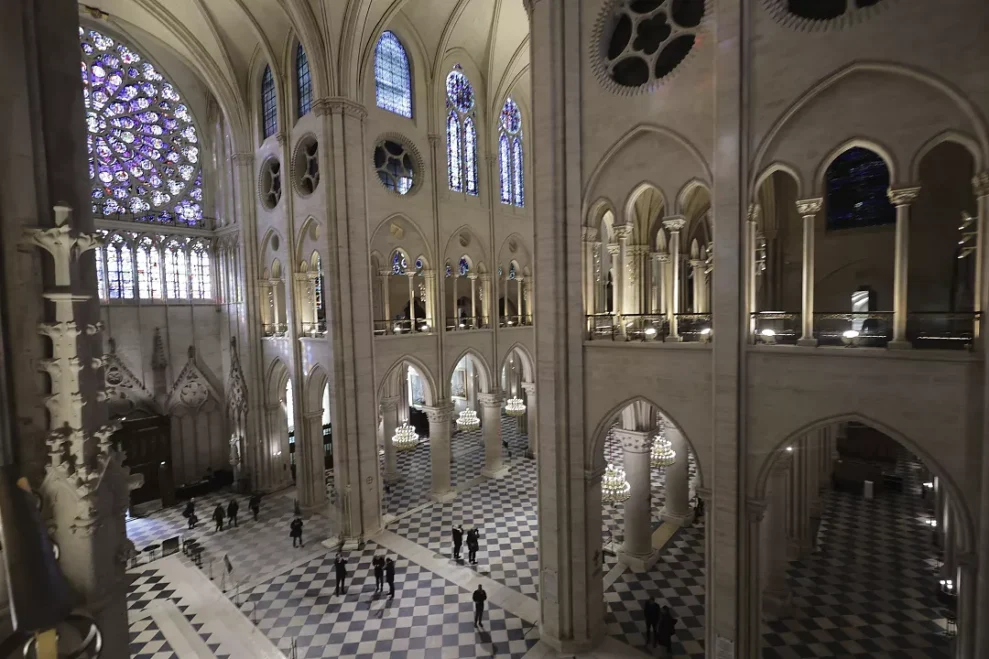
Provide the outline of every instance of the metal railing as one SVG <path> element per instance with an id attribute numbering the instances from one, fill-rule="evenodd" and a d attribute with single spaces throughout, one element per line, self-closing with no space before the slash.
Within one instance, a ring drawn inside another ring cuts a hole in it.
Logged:
<path id="1" fill-rule="evenodd" d="M 801 320 L 802 314 L 798 312 L 769 311 L 751 313 L 753 338 L 755 343 L 770 345 L 795 345 L 801 336 Z"/>
<path id="2" fill-rule="evenodd" d="M 137 215 L 130 213 L 107 214 L 100 212 L 95 212 L 93 219 L 126 222 L 190 228 L 213 231 L 217 225 L 216 218 L 206 217 L 191 220 L 177 214 L 168 212 L 152 213 Z"/>
<path id="3" fill-rule="evenodd" d="M 682 341 L 687 342 L 708 342 L 713 338 L 712 314 L 708 313 L 680 313 L 675 314 L 677 321 L 677 332 Z"/>
<path id="4" fill-rule="evenodd" d="M 302 335 L 306 337 L 311 337 L 316 338 L 325 336 L 327 332 L 327 325 L 325 321 L 318 321 L 316 322 L 306 322 L 302 323 Z"/>
<path id="5" fill-rule="evenodd" d="M 871 312 L 814 312 L 813 317 L 813 335 L 821 346 L 841 346 L 886 347 L 892 337 L 893 311 L 873 311 Z"/>
<path id="6" fill-rule="evenodd" d="M 908 312 L 906 328 L 907 338 L 915 349 L 936 349 L 969 350 L 973 349 L 977 324 L 981 322 L 981 312 Z"/>
<path id="7" fill-rule="evenodd" d="M 596 314 L 587 316 L 587 340 L 664 341 L 670 332 L 667 318 L 660 314 L 631 314 L 619 316 L 612 314 Z"/>
<path id="8" fill-rule="evenodd" d="M 427 334 L 433 332 L 431 320 L 423 318 L 416 318 L 414 324 L 411 319 L 383 320 L 374 320 L 374 336 L 396 335 Z"/>
<path id="9" fill-rule="evenodd" d="M 510 315 L 508 316 L 499 316 L 499 327 L 504 328 L 532 326 L 532 315 Z"/>
<path id="10" fill-rule="evenodd" d="M 467 331 L 481 329 L 489 329 L 490 326 L 487 318 L 482 316 L 468 316 L 459 318 L 448 318 L 446 322 L 446 331 Z"/>
<path id="11" fill-rule="evenodd" d="M 263 337 L 282 337 L 286 336 L 288 332 L 288 328 L 287 324 L 281 323 L 264 323 L 262 325 Z"/>

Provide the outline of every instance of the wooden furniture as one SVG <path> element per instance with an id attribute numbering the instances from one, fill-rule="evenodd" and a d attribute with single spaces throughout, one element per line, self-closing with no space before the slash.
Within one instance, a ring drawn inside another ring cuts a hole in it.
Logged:
<path id="1" fill-rule="evenodd" d="M 160 415 L 149 416 L 139 411 L 120 419 L 121 427 L 113 436 L 113 441 L 117 442 L 126 455 L 124 465 L 130 468 L 132 474 L 140 473 L 145 481 L 141 487 L 131 491 L 131 506 L 161 498 L 163 507 L 169 507 L 175 503 L 174 486 L 171 475 L 172 456 L 171 452 L 170 421 L 169 417 Z"/>

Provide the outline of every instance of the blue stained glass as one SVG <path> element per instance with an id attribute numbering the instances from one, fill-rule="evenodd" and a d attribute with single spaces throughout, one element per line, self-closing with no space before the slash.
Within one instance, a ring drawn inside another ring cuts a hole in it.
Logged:
<path id="1" fill-rule="evenodd" d="M 132 299 L 135 295 L 133 276 L 133 254 L 130 247 L 121 236 L 114 236 L 107 251 L 107 273 L 109 297 L 113 299 Z"/>
<path id="2" fill-rule="evenodd" d="M 523 152 L 521 138 L 517 137 L 513 139 L 512 148 L 513 192 L 513 203 L 519 207 L 524 207 L 524 183 L 523 160 Z"/>
<path id="3" fill-rule="evenodd" d="M 275 86 L 270 66 L 266 66 L 262 76 L 261 87 L 261 103 L 262 119 L 263 137 L 267 138 L 275 134 L 277 130 L 277 110 Z"/>
<path id="4" fill-rule="evenodd" d="M 511 134 L 517 134 L 521 129 L 521 114 L 519 108 L 512 98 L 507 98 L 500 115 L 502 130 Z"/>
<path id="5" fill-rule="evenodd" d="M 478 192 L 477 171 L 476 129 L 472 118 L 469 115 L 464 121 L 464 139 L 465 149 L 464 149 L 466 193 L 477 196 Z"/>
<path id="6" fill-rule="evenodd" d="M 452 106 L 461 114 L 467 113 L 473 110 L 475 100 L 472 86 L 465 74 L 462 71 L 459 65 L 455 65 L 454 69 L 448 74 L 446 82 L 447 99 L 448 105 Z"/>
<path id="7" fill-rule="evenodd" d="M 398 275 L 405 274 L 407 269 L 407 258 L 400 252 L 396 251 L 393 256 L 393 274 Z"/>
<path id="8" fill-rule="evenodd" d="M 312 103 L 312 88 L 311 73 L 306 53 L 301 43 L 297 45 L 296 60 L 296 71 L 298 114 L 300 118 L 311 111 Z"/>
<path id="9" fill-rule="evenodd" d="M 208 246 L 202 241 L 197 241 L 193 244 L 190 256 L 191 272 L 192 299 L 206 300 L 212 298 L 211 269 L 210 256 Z"/>
<path id="10" fill-rule="evenodd" d="M 466 258 L 467 257 L 462 257 L 459 262 L 459 270 L 460 276 L 465 276 L 469 273 L 470 267 L 469 263 Z"/>
<path id="11" fill-rule="evenodd" d="M 508 279 L 511 280 L 515 280 L 516 278 L 516 268 L 514 262 L 510 264 L 509 269 Z"/>
<path id="12" fill-rule="evenodd" d="M 445 267 L 445 276 L 447 277 L 451 277 L 452 275 L 452 268 L 451 266 L 448 262 Z"/>
<path id="13" fill-rule="evenodd" d="M 500 194 L 501 202 L 505 204 L 512 204 L 512 189 L 511 162 L 509 138 L 503 132 L 499 139 L 499 163 L 500 185 Z"/>
<path id="14" fill-rule="evenodd" d="M 189 294 L 189 284 L 187 266 L 187 255 L 184 242 L 174 238 L 165 248 L 165 262 L 166 297 L 170 299 L 187 299 Z"/>
<path id="15" fill-rule="evenodd" d="M 95 256 L 97 275 L 98 291 L 98 295 L 101 300 L 105 300 L 107 298 L 106 281 L 104 269 L 104 251 L 103 247 L 97 247 L 95 251 Z"/>
<path id="16" fill-rule="evenodd" d="M 451 190 L 458 191 L 463 191 L 463 165 L 460 122 L 455 112 L 451 112 L 447 118 L 448 169 L 449 185 Z"/>
<path id="17" fill-rule="evenodd" d="M 123 213 L 144 214 L 150 212 L 161 215 L 176 214 L 187 224 L 198 224 L 203 216 L 200 206 L 188 207 L 188 198 L 202 195 L 197 131 L 187 108 L 173 85 L 166 82 L 151 63 L 143 62 L 140 54 L 93 30 L 80 32 L 81 63 L 90 176 L 93 185 L 91 193 L 93 214 L 104 217 Z M 155 194 L 150 193 L 151 187 L 164 189 Z"/>
<path id="18" fill-rule="evenodd" d="M 416 259 L 415 263 L 415 267 L 417 271 L 417 272 L 422 270 L 424 266 L 423 262 L 421 257 Z"/>
<path id="19" fill-rule="evenodd" d="M 163 295 L 161 284 L 161 266 L 158 248 L 150 237 L 144 237 L 139 243 L 137 253 L 137 270 L 138 294 L 141 299 L 161 299 Z"/>
<path id="20" fill-rule="evenodd" d="M 888 199 L 890 180 L 889 171 L 883 159 L 871 150 L 854 146 L 840 154 L 829 166 L 826 173 L 827 226 L 828 230 L 895 223 L 895 209 Z"/>
<path id="21" fill-rule="evenodd" d="M 409 62 L 406 50 L 393 32 L 385 31 L 379 39 L 375 51 L 375 64 L 376 103 L 378 107 L 408 118 L 412 118 L 412 88 Z"/>

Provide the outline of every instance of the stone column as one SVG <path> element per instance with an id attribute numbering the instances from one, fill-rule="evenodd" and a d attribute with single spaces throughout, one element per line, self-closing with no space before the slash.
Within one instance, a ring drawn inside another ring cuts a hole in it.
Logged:
<path id="1" fill-rule="evenodd" d="M 478 314 L 477 311 L 477 283 L 478 275 L 474 273 L 470 273 L 468 276 L 471 286 L 471 313 L 472 321 L 468 328 L 477 329 L 479 325 L 477 321 Z"/>
<path id="2" fill-rule="evenodd" d="M 671 276 L 671 262 L 670 255 L 665 252 L 660 252 L 658 256 L 659 266 L 659 304 L 658 313 L 668 316 L 671 294 L 671 288 L 670 284 Z"/>
<path id="3" fill-rule="evenodd" d="M 537 417 L 536 410 L 536 396 L 535 383 L 528 382 L 521 384 L 526 396 L 526 403 L 527 435 L 528 439 L 527 456 L 534 458 L 538 456 L 538 427 L 536 421 Z"/>
<path id="4" fill-rule="evenodd" d="M 491 276 L 488 274 L 481 274 L 479 277 L 481 283 L 480 288 L 480 327 L 485 328 L 490 326 L 490 320 L 489 305 L 492 303 L 493 295 L 491 288 Z"/>
<path id="5" fill-rule="evenodd" d="M 894 302 L 893 337 L 888 348 L 907 349 L 912 347 L 906 337 L 906 329 L 908 305 L 909 247 L 909 231 L 910 205 L 919 193 L 920 187 L 910 187 L 912 188 L 890 189 L 888 193 L 889 199 L 896 209 L 895 255 L 894 268 Z"/>
<path id="6" fill-rule="evenodd" d="M 385 460 L 385 467 L 384 478 L 386 483 L 392 484 L 398 482 L 401 478 L 397 471 L 396 460 L 396 452 L 392 439 L 399 424 L 398 405 L 399 401 L 398 397 L 387 397 L 381 399 L 380 406 L 383 424 L 383 429 Z"/>
<path id="7" fill-rule="evenodd" d="M 753 202 L 748 208 L 746 225 L 747 251 L 748 256 L 746 260 L 747 278 L 747 325 L 750 341 L 755 339 L 755 332 L 756 328 L 754 314 L 759 311 L 757 298 L 759 269 L 757 264 L 758 258 L 757 250 L 758 222 L 761 216 L 761 208 L 759 204 Z"/>
<path id="8" fill-rule="evenodd" d="M 706 276 L 704 272 L 705 262 L 700 259 L 691 259 L 690 264 L 692 269 L 693 279 L 693 292 L 694 300 L 693 313 L 705 313 L 704 301 L 705 283 Z"/>
<path id="9" fill-rule="evenodd" d="M 943 540 L 943 562 L 941 572 L 941 579 L 951 580 L 957 586 L 956 539 L 957 533 L 955 528 L 956 517 L 954 513 L 953 506 L 946 495 L 944 501 L 944 513 L 942 517 L 943 521 L 939 521 L 939 526 Z"/>
<path id="10" fill-rule="evenodd" d="M 438 294 L 436 287 L 437 286 L 436 271 L 431 269 L 424 271 L 423 276 L 425 281 L 426 291 L 426 311 L 427 331 L 434 331 L 439 321 L 436 308 L 436 301 Z"/>
<path id="11" fill-rule="evenodd" d="M 408 280 L 409 303 L 410 307 L 409 315 L 410 321 L 410 331 L 414 334 L 417 330 L 417 324 L 415 306 L 415 289 L 414 282 L 415 272 L 414 271 L 406 273 Z"/>
<path id="12" fill-rule="evenodd" d="M 975 258 L 976 262 L 973 291 L 974 310 L 979 311 L 986 311 L 983 299 L 983 293 L 985 289 L 986 255 L 986 227 L 989 220 L 989 171 L 976 174 L 972 179 L 973 191 L 977 201 L 976 225 L 977 229 Z M 981 336 L 981 326 L 985 319 L 981 319 L 975 323 L 974 331 L 977 339 Z"/>
<path id="13" fill-rule="evenodd" d="M 771 619 L 783 616 L 789 604 L 791 594 L 786 581 L 787 555 L 785 548 L 785 517 L 786 475 L 793 461 L 791 454 L 787 453 L 777 458 L 771 469 L 768 486 L 767 515 L 762 534 L 762 545 L 766 572 L 763 594 L 763 610 Z"/>
<path id="14" fill-rule="evenodd" d="M 626 330 L 623 315 L 627 313 L 626 304 L 628 273 L 627 269 L 628 257 L 628 239 L 631 233 L 631 227 L 627 225 L 615 226 L 615 234 L 618 240 L 616 257 L 613 270 L 615 274 L 613 281 L 613 286 L 615 297 L 615 305 L 616 321 L 619 326 L 619 336 L 626 337 Z"/>
<path id="15" fill-rule="evenodd" d="M 604 275 L 602 271 L 603 249 L 602 241 L 598 240 L 592 243 L 592 253 L 594 265 L 593 279 L 592 283 L 593 291 L 593 299 L 592 313 L 601 313 L 604 309 L 604 295 L 603 291 L 604 281 Z"/>
<path id="16" fill-rule="evenodd" d="M 802 334 L 797 345 L 812 347 L 816 346 L 817 342 L 813 332 L 813 327 L 815 272 L 814 260 L 815 256 L 815 217 L 821 209 L 823 202 L 823 198 L 804 199 L 796 202 L 798 212 L 803 218 L 802 300 L 801 316 Z"/>
<path id="17" fill-rule="evenodd" d="M 666 340 L 681 341 L 678 331 L 676 314 L 680 312 L 680 232 L 685 225 L 685 219 L 681 216 L 673 216 L 663 220 L 663 225 L 670 233 L 670 258 L 672 262 L 671 289 L 671 295 L 668 305 L 668 312 L 669 332 Z"/>
<path id="18" fill-rule="evenodd" d="M 500 394 L 482 393 L 477 396 L 482 409 L 481 421 L 482 425 L 482 436 L 485 452 L 485 465 L 481 472 L 486 478 L 503 478 L 508 472 L 508 467 L 504 463 L 504 452 L 502 443 L 501 414 L 502 398 Z"/>
<path id="19" fill-rule="evenodd" d="M 423 407 L 429 421 L 430 434 L 429 441 L 432 480 L 431 484 L 432 496 L 434 500 L 443 503 L 451 500 L 456 496 L 456 492 L 451 487 L 451 453 L 450 438 L 452 418 L 454 409 L 452 404 L 444 402 L 435 407 Z"/>
<path id="20" fill-rule="evenodd" d="M 660 304 L 661 288 L 661 273 L 662 267 L 659 260 L 660 252 L 652 252 L 649 254 L 650 264 L 650 290 L 649 313 L 654 314 L 662 313 Z"/>
<path id="21" fill-rule="evenodd" d="M 382 307 L 385 324 L 385 333 L 390 334 L 393 332 L 390 302 L 390 281 L 392 274 L 390 270 L 382 270 L 379 275 L 381 283 L 382 299 Z"/>
<path id="22" fill-rule="evenodd" d="M 517 302 L 518 326 L 524 325 L 524 317 L 525 313 L 523 291 L 523 282 L 524 278 L 518 273 L 516 277 L 517 295 Z"/>
<path id="23" fill-rule="evenodd" d="M 652 442 L 651 433 L 644 431 L 617 429 L 614 435 L 622 442 L 626 477 L 630 485 L 630 497 L 625 504 L 625 523 L 624 544 L 617 557 L 636 572 L 647 572 L 655 563 L 660 553 L 652 548 L 651 499 L 651 478 L 650 451 Z"/>
<path id="24" fill-rule="evenodd" d="M 966 617 L 971 620 L 989 620 L 989 552 L 984 548 L 989 547 L 989 487 L 984 486 L 989 483 L 989 451 L 982 450 L 980 480 L 983 485 L 980 494 L 978 512 L 978 536 L 972 541 L 981 551 L 975 552 L 975 560 L 967 565 L 962 564 L 961 605 L 969 601 L 972 605 Z M 979 284 L 976 288 L 979 292 L 976 303 L 983 314 L 989 313 L 989 301 L 987 303 L 989 267 L 986 262 L 989 258 L 989 192 L 989 170 L 977 174 L 973 179 L 978 208 L 980 257 L 976 277 Z M 967 656 L 989 657 L 989 624 L 975 625 L 974 648 Z M 983 420 L 981 433 L 983 437 L 989 436 L 989 415 L 984 412 L 989 409 L 989 369 L 983 368 L 982 395 Z M 983 354 L 986 348 L 984 331 L 981 336 Z M 987 321 L 984 315 L 979 324 Z"/>
<path id="25" fill-rule="evenodd" d="M 303 417 L 304 427 L 296 430 L 296 472 L 297 478 L 296 489 L 300 507 L 307 513 L 322 511 L 326 504 L 325 465 L 322 434 L 322 410 L 305 413 Z"/>
<path id="26" fill-rule="evenodd" d="M 660 514 L 663 520 L 682 526 L 688 526 L 693 522 L 694 510 L 690 505 L 689 496 L 689 463 L 688 459 L 689 447 L 680 430 L 671 424 L 666 424 L 665 429 L 666 437 L 671 443 L 672 448 L 676 453 L 676 461 L 666 468 L 665 479 L 665 504 Z"/>

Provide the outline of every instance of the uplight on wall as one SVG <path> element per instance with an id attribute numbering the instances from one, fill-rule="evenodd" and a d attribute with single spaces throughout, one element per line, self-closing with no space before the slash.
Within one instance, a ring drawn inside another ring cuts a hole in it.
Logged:
<path id="1" fill-rule="evenodd" d="M 762 343 L 768 345 L 776 345 L 776 333 L 774 329 L 766 328 L 760 331 L 760 338 Z"/>

